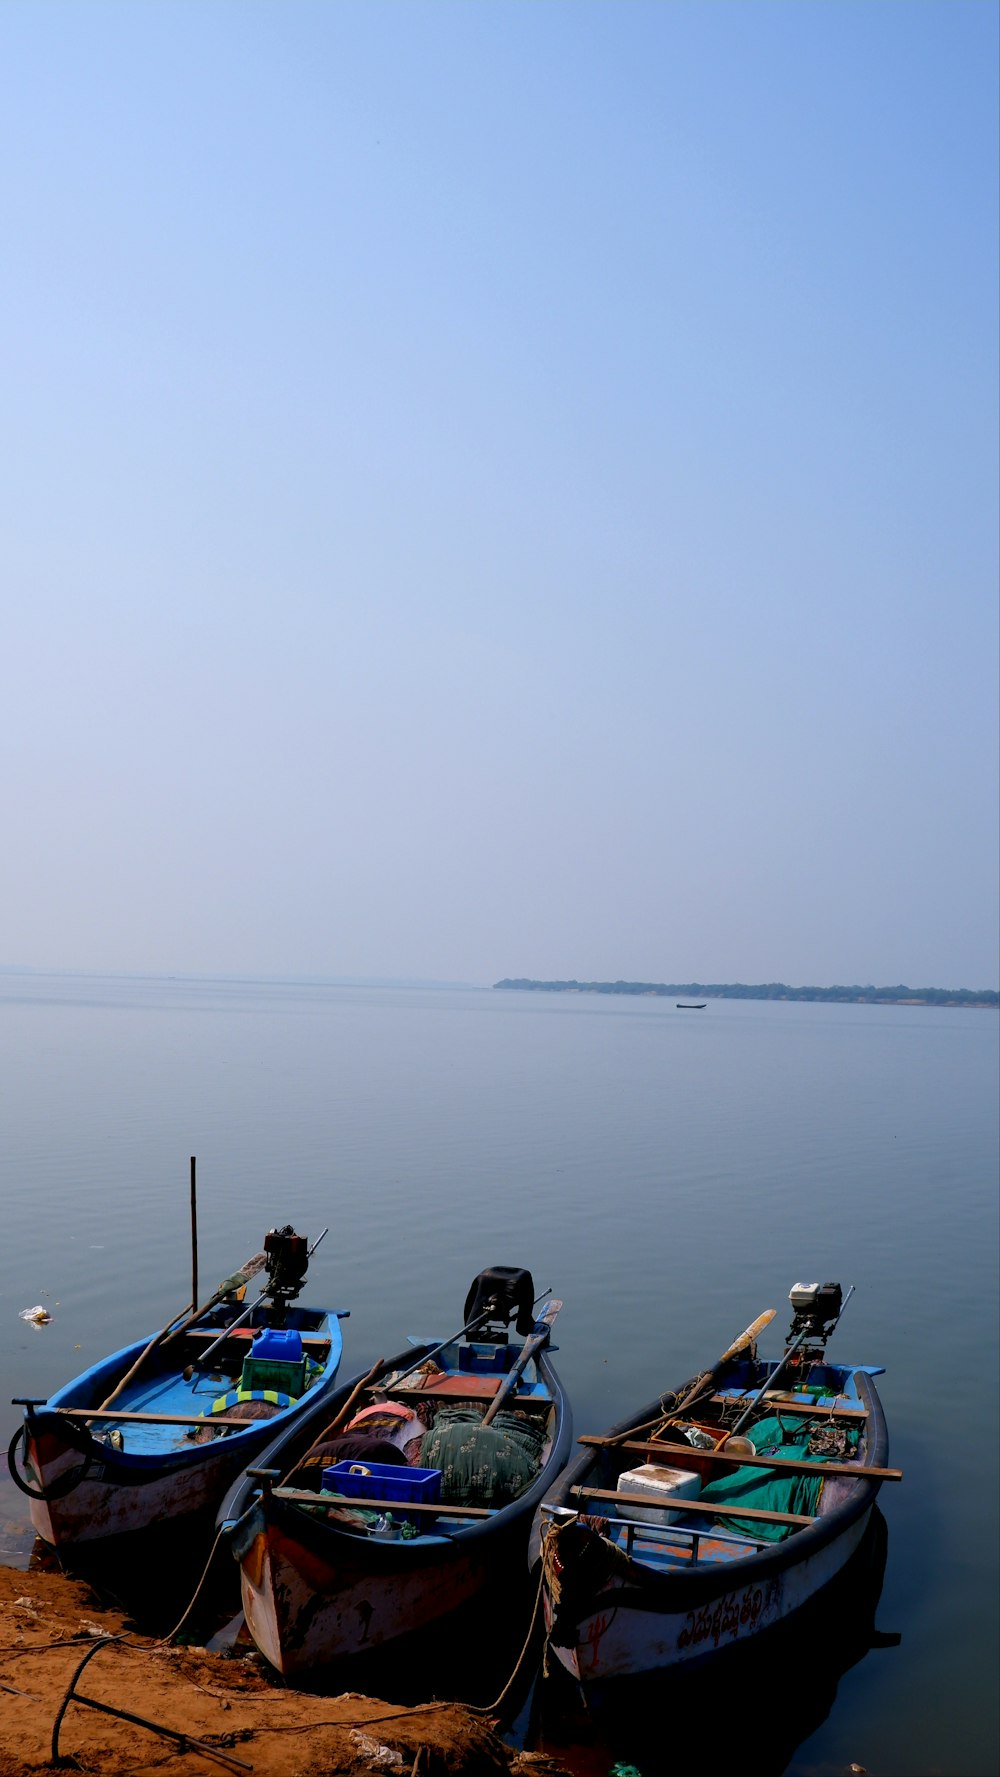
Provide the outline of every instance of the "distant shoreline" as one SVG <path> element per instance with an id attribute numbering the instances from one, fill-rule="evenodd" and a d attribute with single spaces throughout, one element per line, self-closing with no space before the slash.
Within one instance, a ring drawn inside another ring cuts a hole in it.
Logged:
<path id="1" fill-rule="evenodd" d="M 904 985 L 877 988 L 873 986 L 792 987 L 782 983 L 751 985 L 736 983 L 729 984 L 612 982 L 546 981 L 523 978 L 506 978 L 493 984 L 495 989 L 554 992 L 596 993 L 654 997 L 714 998 L 769 1001 L 928 1006 L 946 1006 L 974 1009 L 997 1009 L 1000 1005 L 1000 993 L 990 990 L 911 988 Z"/>

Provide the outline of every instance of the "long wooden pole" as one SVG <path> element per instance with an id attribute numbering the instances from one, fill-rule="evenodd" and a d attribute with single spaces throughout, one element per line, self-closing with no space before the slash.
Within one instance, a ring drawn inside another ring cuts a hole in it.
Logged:
<path id="1" fill-rule="evenodd" d="M 337 1432 L 364 1389 L 372 1383 L 384 1367 L 385 1359 L 381 1357 L 372 1367 L 369 1372 L 358 1381 L 347 1400 L 332 1420 L 312 1443 L 309 1448 L 286 1476 L 286 1483 L 303 1469 L 309 1458 L 321 1443 L 328 1441 Z"/>
<path id="2" fill-rule="evenodd" d="M 196 1156 L 190 1156 L 190 1196 L 191 1230 L 192 1272 L 191 1303 L 198 1303 L 198 1247 L 197 1222 Z"/>
<path id="3" fill-rule="evenodd" d="M 164 1343 L 170 1344 L 227 1295 L 233 1294 L 262 1269 L 267 1264 L 267 1254 L 262 1251 L 246 1261 L 230 1278 L 225 1279 L 209 1298 L 192 1312 L 188 1318 L 170 1332 Z"/>
<path id="4" fill-rule="evenodd" d="M 531 1335 L 525 1340 L 518 1358 L 502 1381 L 495 1396 L 482 1421 L 484 1427 L 491 1424 L 502 1403 L 516 1388 L 518 1380 L 524 1371 L 529 1360 L 534 1357 L 549 1340 L 552 1325 L 562 1306 L 562 1300 L 553 1298 L 543 1313 L 535 1322 Z"/>
<path id="5" fill-rule="evenodd" d="M 670 1397 L 674 1403 L 665 1419 L 661 1416 L 610 1439 L 611 1443 L 622 1442 L 632 1433 L 658 1428 L 662 1431 L 673 1416 L 687 1408 L 709 1388 L 713 1387 L 728 1363 L 754 1343 L 762 1330 L 775 1318 L 777 1311 L 770 1308 L 756 1318 L 721 1355 L 709 1369 L 682 1386 L 682 1393 L 673 1392 L 663 1397 L 663 1412 L 666 1413 L 665 1401 Z"/>
<path id="6" fill-rule="evenodd" d="M 102 1404 L 103 1408 L 108 1408 L 119 1397 L 126 1386 L 134 1377 L 150 1355 L 161 1343 L 177 1321 L 193 1307 L 193 1302 L 175 1316 L 153 1337 Z"/>

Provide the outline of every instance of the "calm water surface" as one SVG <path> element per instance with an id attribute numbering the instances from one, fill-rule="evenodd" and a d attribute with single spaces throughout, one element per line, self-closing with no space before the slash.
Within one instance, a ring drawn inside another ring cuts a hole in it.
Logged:
<path id="1" fill-rule="evenodd" d="M 578 1431 L 594 1431 L 711 1361 L 762 1308 L 778 1307 L 783 1331 L 788 1287 L 801 1277 L 858 1285 L 830 1355 L 887 1366 L 881 1385 L 902 1485 L 882 1488 L 889 1554 L 877 1625 L 902 1634 L 899 1647 L 874 1651 L 842 1677 L 830 1716 L 798 1749 L 787 1769 L 799 1774 L 843 1771 L 853 1760 L 877 1774 L 971 1777 L 997 1769 L 997 1304 L 998 1028 L 995 1013 L 923 1008 L 713 1002 L 695 1014 L 658 999 L 189 981 L 0 976 L 0 1149 L 6 1260 L 0 1285 L 0 1396 L 46 1393 L 100 1355 L 160 1325 L 189 1299 L 188 1156 L 198 1155 L 201 1279 L 210 1287 L 258 1248 L 267 1226 L 289 1220 L 312 1238 L 329 1222 L 306 1296 L 352 1309 L 345 1327 L 345 1375 L 399 1345 L 402 1334 L 455 1330 L 470 1279 L 488 1263 L 522 1264 L 566 1301 L 556 1332 Z M 5 1478 L 0 1484 L 0 1559 L 24 1564 L 30 1544 L 24 1501 Z M 40 1301 L 54 1322 L 34 1332 L 17 1315 Z M 9 1439 L 19 1415 L 0 1405 Z"/>

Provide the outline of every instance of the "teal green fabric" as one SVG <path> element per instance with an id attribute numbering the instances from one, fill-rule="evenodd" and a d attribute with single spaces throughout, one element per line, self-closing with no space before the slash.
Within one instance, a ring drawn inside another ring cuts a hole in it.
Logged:
<path id="1" fill-rule="evenodd" d="M 702 1486 L 700 1500 L 732 1506 L 743 1505 L 755 1509 L 815 1516 L 823 1484 L 823 1477 L 783 1474 L 750 1467 L 739 1467 Z M 801 1418 L 783 1420 L 773 1416 L 750 1427 L 747 1434 L 757 1453 L 820 1462 L 829 1459 L 825 1452 L 810 1453 L 809 1446 L 813 1428 L 804 1426 Z M 742 1533 L 761 1541 L 782 1541 L 797 1527 L 758 1520 L 725 1517 L 725 1529 Z M 856 1446 L 858 1434 L 851 1433 Z"/>

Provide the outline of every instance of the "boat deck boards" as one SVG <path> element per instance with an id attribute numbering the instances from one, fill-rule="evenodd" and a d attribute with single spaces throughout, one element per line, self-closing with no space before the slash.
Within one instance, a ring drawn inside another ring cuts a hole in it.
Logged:
<path id="1" fill-rule="evenodd" d="M 631 1550 L 631 1558 L 641 1565 L 660 1571 L 678 1568 L 686 1570 L 691 1567 L 695 1553 L 695 1540 L 664 1540 L 636 1531 Z M 719 1538 L 703 1534 L 697 1540 L 697 1564 L 740 1561 L 755 1553 L 757 1545 L 750 1541 Z M 627 1531 L 624 1526 L 612 1527 L 608 1535 L 624 1551 L 627 1546 Z"/>

